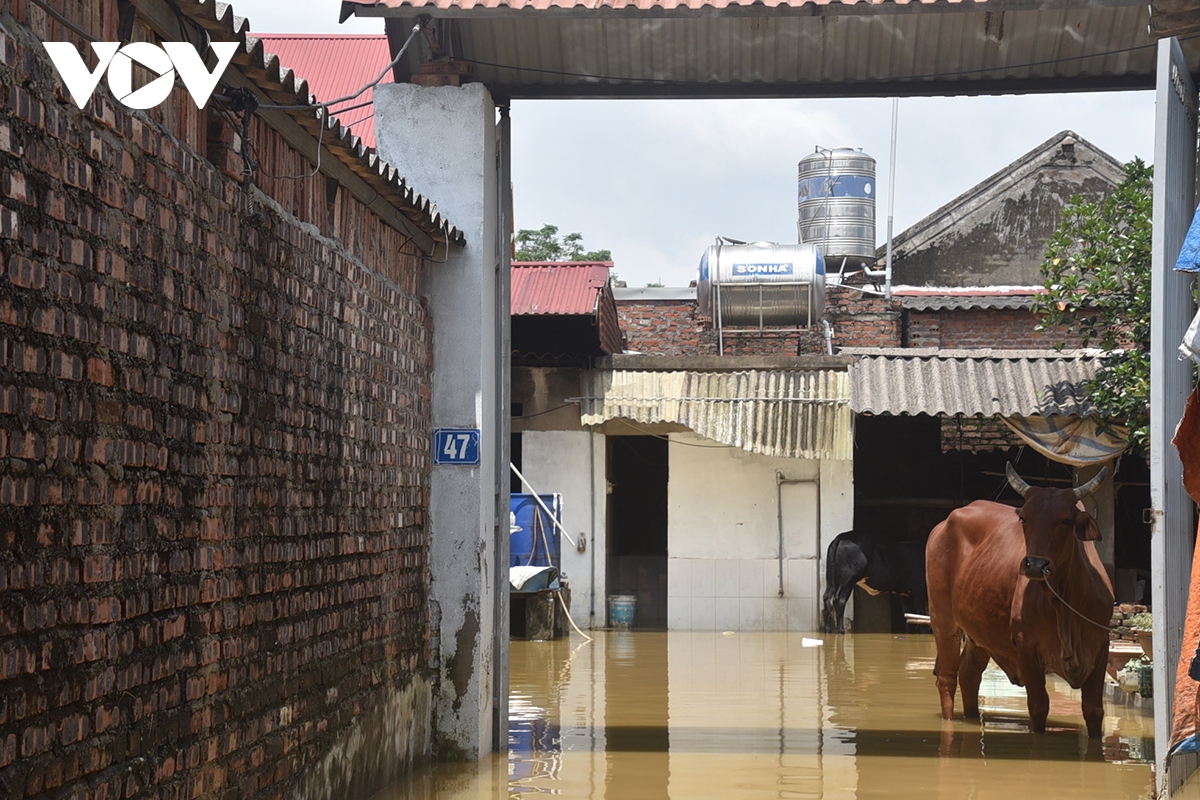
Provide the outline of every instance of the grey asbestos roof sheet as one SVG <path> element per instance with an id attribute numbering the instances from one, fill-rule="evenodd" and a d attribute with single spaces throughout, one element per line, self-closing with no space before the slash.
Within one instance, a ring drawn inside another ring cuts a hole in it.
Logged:
<path id="1" fill-rule="evenodd" d="M 842 369 L 750 370 L 727 372 L 701 372 L 678 369 L 662 371 L 624 370 L 592 370 L 586 397 L 581 399 L 581 422 L 586 425 L 600 424 L 615 418 L 645 424 L 666 422 L 682 424 L 706 438 L 755 453 L 782 458 L 851 458 L 853 448 L 848 376 Z"/>
<path id="2" fill-rule="evenodd" d="M 897 297 L 902 308 L 919 311 L 942 310 L 996 309 L 1028 309 L 1032 307 L 1035 299 L 1033 295 L 949 296 L 909 296 Z"/>
<path id="3" fill-rule="evenodd" d="M 1083 387 L 1095 373 L 1099 360 L 1092 354 L 1039 354 L 991 356 L 984 353 L 969 356 L 960 351 L 949 355 L 873 355 L 861 356 L 851 369 L 851 407 L 857 413 L 904 415 L 924 414 L 953 416 L 1068 415 L 1086 416 L 1094 412 Z"/>

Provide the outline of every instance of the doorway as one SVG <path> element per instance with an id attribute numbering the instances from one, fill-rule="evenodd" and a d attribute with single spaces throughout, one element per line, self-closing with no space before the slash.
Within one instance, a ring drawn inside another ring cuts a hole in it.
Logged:
<path id="1" fill-rule="evenodd" d="M 668 441 L 652 436 L 607 436 L 607 476 L 608 484 L 606 581 L 609 595 L 631 595 L 636 597 L 635 628 L 665 631 L 667 625 L 667 531 Z"/>

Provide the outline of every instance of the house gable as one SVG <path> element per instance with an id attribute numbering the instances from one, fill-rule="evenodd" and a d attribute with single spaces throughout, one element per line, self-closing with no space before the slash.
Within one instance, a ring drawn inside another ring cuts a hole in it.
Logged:
<path id="1" fill-rule="evenodd" d="M 920 286 L 1032 285 L 1041 283 L 1040 267 L 1047 242 L 1060 223 L 1062 209 L 1077 195 L 1097 201 L 1124 179 L 1122 164 L 1072 131 L 1063 131 L 898 235 L 894 240 L 893 278 L 896 283 Z"/>

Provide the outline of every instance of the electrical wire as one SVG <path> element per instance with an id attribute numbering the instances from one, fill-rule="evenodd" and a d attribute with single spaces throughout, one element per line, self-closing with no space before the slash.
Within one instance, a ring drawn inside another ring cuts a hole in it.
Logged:
<path id="1" fill-rule="evenodd" d="M 663 440 L 674 444 L 702 449 L 735 449 L 734 446 L 721 444 L 713 445 L 705 445 L 687 442 L 675 439 L 671 439 L 667 436 L 647 432 L 628 421 L 622 418 L 614 417 L 611 421 L 615 421 L 621 423 L 643 435 Z"/>
<path id="2" fill-rule="evenodd" d="M 375 117 L 375 113 L 373 112 L 366 116 L 351 122 L 341 122 L 340 124 L 347 129 L 351 129 L 353 126 L 369 120 Z"/>
<path id="3" fill-rule="evenodd" d="M 331 107 L 356 99 L 369 89 L 375 88 L 400 60 L 421 28 L 417 23 L 396 55 L 374 80 L 351 94 L 331 101 L 312 104 L 273 104 L 257 103 L 256 109 L 281 110 L 314 110 L 320 126 L 316 146 L 316 152 L 313 171 L 293 175 L 274 175 L 262 169 L 267 176 L 277 180 L 307 180 L 320 173 L 324 150 L 323 140 L 326 129 L 332 127 L 331 122 L 337 118 L 331 116 Z M 336 113 L 342 113 L 372 105 L 374 101 L 368 101 L 341 109 Z M 249 146 L 257 153 L 257 148 L 251 141 Z M 244 121 L 242 126 L 248 130 L 248 123 Z M 442 263 L 448 259 L 449 250 L 445 258 Z M 337 124 L 349 128 L 338 121 Z M 447 235 L 447 248 L 449 243 Z"/>
<path id="4" fill-rule="evenodd" d="M 373 81 L 363 86 L 353 93 L 334 100 L 315 104 L 285 105 L 265 104 L 260 107 L 275 110 L 280 110 L 314 108 L 323 108 L 327 110 L 332 106 L 356 99 L 366 91 L 375 87 L 389 74 L 402 58 L 414 38 L 421 29 L 421 23 L 414 25 L 412 31 L 395 56 Z"/>
<path id="5" fill-rule="evenodd" d="M 555 412 L 564 408 L 575 406 L 577 404 L 568 402 L 536 413 L 512 417 L 516 420 L 523 420 L 530 419 Z"/>

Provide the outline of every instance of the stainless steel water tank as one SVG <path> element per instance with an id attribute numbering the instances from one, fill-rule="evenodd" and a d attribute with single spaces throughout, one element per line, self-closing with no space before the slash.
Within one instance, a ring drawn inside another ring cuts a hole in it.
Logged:
<path id="1" fill-rule="evenodd" d="M 800 242 L 818 245 L 834 270 L 844 258 L 856 263 L 875 261 L 875 230 L 876 160 L 856 148 L 817 148 L 816 152 L 803 158 L 798 164 L 798 229 Z"/>
<path id="2" fill-rule="evenodd" d="M 751 244 L 709 246 L 701 260 L 697 288 L 699 311 L 717 321 L 718 296 L 720 311 L 719 320 L 722 327 L 806 326 L 815 324 L 823 314 L 825 278 L 825 262 L 818 248 L 810 244 L 778 244 L 762 242 Z"/>

